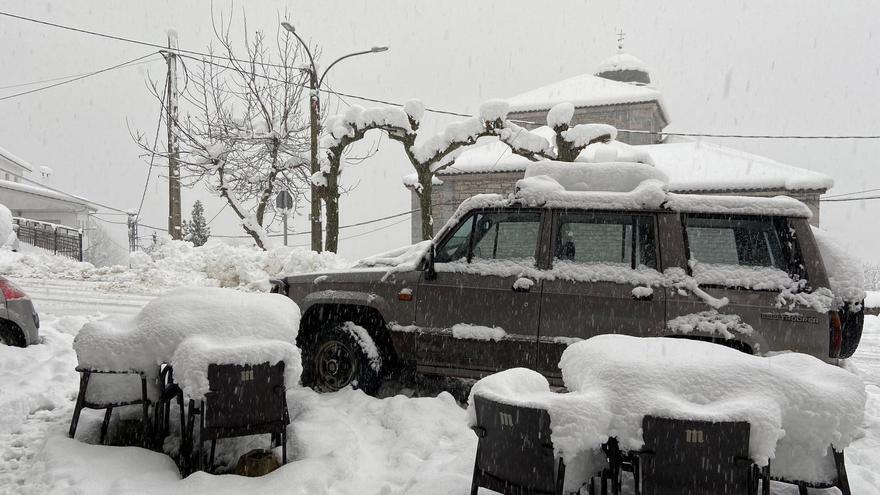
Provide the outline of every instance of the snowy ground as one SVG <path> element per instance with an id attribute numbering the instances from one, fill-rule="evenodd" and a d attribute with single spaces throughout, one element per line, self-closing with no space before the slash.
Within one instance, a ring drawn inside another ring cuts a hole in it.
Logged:
<path id="1" fill-rule="evenodd" d="M 379 400 L 351 390 L 320 395 L 307 390 L 292 390 L 288 396 L 293 423 L 289 443 L 290 463 L 267 476 L 254 479 L 198 473 L 182 481 L 168 456 L 133 447 L 95 446 L 100 419 L 98 414 L 84 415 L 75 441 L 66 437 L 77 386 L 72 339 L 84 322 L 110 314 L 133 314 L 152 297 L 129 293 L 108 293 L 103 283 L 65 280 L 23 279 L 20 284 L 31 294 L 42 317 L 43 344 L 23 349 L 0 347 L 0 493 L 21 494 L 63 493 L 68 494 L 174 493 L 201 494 L 245 493 L 362 494 L 468 494 L 477 439 L 466 426 L 465 412 L 447 393 L 433 398 L 393 397 Z M 848 365 L 864 377 L 869 394 L 865 420 L 865 435 L 847 450 L 850 478 L 854 494 L 880 494 L 880 378 L 880 318 L 868 316 L 861 348 Z M 234 446 L 238 455 L 247 448 L 264 446 L 268 439 L 258 439 Z M 790 486 L 773 484 L 774 494 L 798 493 Z M 233 462 L 231 453 L 224 461 Z"/>

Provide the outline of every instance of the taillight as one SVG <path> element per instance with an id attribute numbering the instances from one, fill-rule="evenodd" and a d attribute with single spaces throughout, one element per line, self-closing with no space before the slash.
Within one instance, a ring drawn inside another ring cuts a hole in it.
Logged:
<path id="1" fill-rule="evenodd" d="M 839 358 L 841 351 L 843 338 L 842 329 L 842 323 L 838 311 L 829 311 L 829 329 L 830 335 L 829 356 L 832 358 Z"/>
<path id="2" fill-rule="evenodd" d="M 0 290 L 7 301 L 11 300 L 24 299 L 28 297 L 23 291 L 10 281 L 4 278 L 0 277 Z"/>

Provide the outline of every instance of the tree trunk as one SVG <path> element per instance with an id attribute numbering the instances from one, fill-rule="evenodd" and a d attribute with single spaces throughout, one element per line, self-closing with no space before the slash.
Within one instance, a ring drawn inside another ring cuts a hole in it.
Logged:
<path id="1" fill-rule="evenodd" d="M 219 188 L 221 196 L 225 198 L 234 212 L 242 221 L 242 225 L 246 233 L 252 237 L 259 248 L 266 250 L 260 233 L 251 228 L 245 220 L 246 216 L 245 211 L 239 204 L 230 194 L 225 181 L 225 172 L 222 165 L 218 167 Z"/>
<path id="2" fill-rule="evenodd" d="M 432 184 L 433 175 L 430 171 L 420 172 L 418 174 L 418 178 L 421 189 L 419 195 L 421 223 L 422 240 L 429 240 L 433 238 L 432 195 L 433 182 Z"/>
<path id="3" fill-rule="evenodd" d="M 331 162 L 331 167 L 330 174 L 326 177 L 327 183 L 325 194 L 326 216 L 326 229 L 325 250 L 336 253 L 338 249 L 339 233 L 339 191 L 338 184 L 339 162 L 335 163 Z"/>

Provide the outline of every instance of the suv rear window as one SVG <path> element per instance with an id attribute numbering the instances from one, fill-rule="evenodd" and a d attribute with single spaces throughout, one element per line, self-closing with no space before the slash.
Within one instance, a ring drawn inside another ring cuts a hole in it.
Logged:
<path id="1" fill-rule="evenodd" d="M 763 268 L 774 272 L 779 271 L 796 280 L 802 277 L 802 270 L 796 259 L 798 251 L 795 238 L 789 234 L 786 220 L 782 218 L 747 216 L 688 215 L 683 218 L 690 264 L 695 274 L 702 269 L 709 269 L 721 267 L 733 268 L 738 267 L 757 273 Z"/>

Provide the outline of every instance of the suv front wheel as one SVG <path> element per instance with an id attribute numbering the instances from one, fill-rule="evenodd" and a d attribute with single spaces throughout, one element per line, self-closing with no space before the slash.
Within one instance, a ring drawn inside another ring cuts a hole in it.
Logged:
<path id="1" fill-rule="evenodd" d="M 375 354 L 375 345 L 365 330 L 359 333 L 352 330 L 355 325 L 350 322 L 338 324 L 328 331 L 324 331 L 317 334 L 306 352 L 304 367 L 303 384 L 311 387 L 320 392 L 333 392 L 351 386 L 372 395 L 378 390 L 381 384 L 381 365 L 377 363 L 377 356 L 367 353 L 371 348 Z"/>

